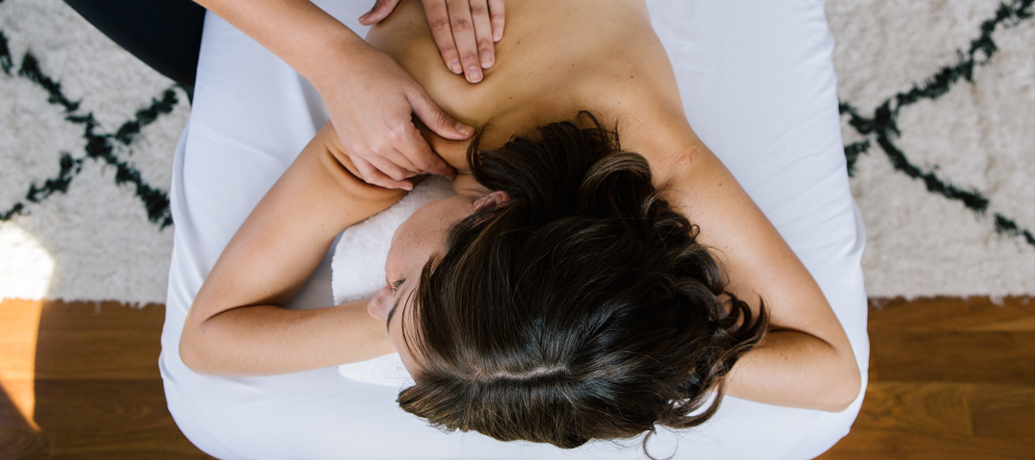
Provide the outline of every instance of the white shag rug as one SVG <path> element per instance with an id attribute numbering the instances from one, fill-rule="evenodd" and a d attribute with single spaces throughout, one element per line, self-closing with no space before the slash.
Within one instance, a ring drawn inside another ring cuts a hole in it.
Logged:
<path id="1" fill-rule="evenodd" d="M 870 297 L 1035 295 L 1035 188 L 1029 182 L 1035 170 L 1035 0 L 996 1 L 828 0 L 827 11 L 837 43 L 834 59 L 838 71 L 844 136 L 854 189 L 869 235 L 863 263 Z M 190 111 L 185 91 L 125 53 L 59 0 L 0 0 L 0 298 L 111 300 L 133 303 L 164 302 L 173 228 L 167 199 L 173 150 Z"/>

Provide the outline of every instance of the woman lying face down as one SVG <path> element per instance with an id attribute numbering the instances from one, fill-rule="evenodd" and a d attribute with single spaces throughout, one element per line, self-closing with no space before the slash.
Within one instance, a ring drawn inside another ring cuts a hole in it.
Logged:
<path id="1" fill-rule="evenodd" d="M 419 209 L 396 230 L 386 265 L 389 284 L 369 303 L 370 314 L 387 323 L 393 342 L 416 383 L 398 396 L 402 408 L 446 429 L 475 430 L 503 441 L 530 440 L 572 449 L 592 439 L 628 438 L 654 429 L 656 424 L 677 428 L 693 427 L 707 420 L 719 406 L 724 378 L 739 357 L 761 341 L 766 329 L 765 313 L 754 317 L 749 306 L 725 291 L 719 265 L 695 239 L 697 230 L 656 193 L 645 158 L 620 150 L 616 133 L 602 128 L 590 114 L 582 113 L 587 130 L 567 121 L 540 127 L 534 138 L 516 138 L 497 151 L 479 153 L 472 147 L 468 154 L 474 178 L 492 192 L 479 197 L 478 191 L 434 202 Z"/>
<path id="2" fill-rule="evenodd" d="M 461 174 L 454 184 L 459 196 L 425 206 L 397 230 L 386 266 L 387 286 L 372 300 L 296 312 L 282 308 L 305 283 L 341 230 L 390 207 L 406 193 L 363 183 L 330 124 L 320 131 L 264 198 L 233 237 L 195 298 L 181 335 L 180 357 L 194 372 L 223 375 L 281 374 L 357 362 L 398 351 L 417 384 L 398 395 L 402 408 L 446 428 L 478 431 L 501 440 L 523 439 L 573 448 L 589 440 L 631 437 L 660 425 L 687 428 L 704 422 L 717 407 L 711 391 L 771 404 L 841 412 L 860 394 L 859 368 L 843 329 L 811 275 L 721 162 L 697 137 L 686 120 L 672 70 L 641 0 L 555 2 L 527 0 L 508 2 L 507 38 L 497 44 L 497 62 L 475 87 L 443 67 L 419 2 L 406 1 L 366 39 L 396 60 L 447 111 L 471 126 L 493 126 L 468 145 L 449 144 L 425 133 L 434 149 Z M 622 124 L 607 131 L 582 109 Z"/>

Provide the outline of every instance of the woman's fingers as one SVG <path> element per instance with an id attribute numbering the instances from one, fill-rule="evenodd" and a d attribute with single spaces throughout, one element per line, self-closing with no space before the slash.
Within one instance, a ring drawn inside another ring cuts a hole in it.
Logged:
<path id="1" fill-rule="evenodd" d="M 489 8 L 487 0 L 470 0 L 470 10 L 474 27 L 475 37 L 478 50 L 479 61 L 482 69 L 486 69 L 492 66 L 495 60 L 494 51 L 494 43 L 493 39 Z"/>
<path id="2" fill-rule="evenodd" d="M 479 83 L 484 77 L 482 70 L 491 67 L 495 62 L 495 45 L 503 36 L 505 20 L 503 0 L 422 0 L 430 29 L 445 64 L 450 71 L 458 75 L 463 74 L 470 83 Z M 365 25 L 374 24 L 384 19 L 395 9 L 399 0 L 377 0 L 372 10 L 360 18 L 360 22 Z"/>
<path id="3" fill-rule="evenodd" d="M 359 22 L 364 25 L 372 25 L 386 18 L 394 10 L 397 5 L 399 0 L 377 0 L 371 10 L 359 18 Z"/>
<path id="4" fill-rule="evenodd" d="M 384 149 L 375 157 L 367 158 L 373 166 L 394 180 L 400 181 L 409 177 L 422 174 L 435 174 L 450 177 L 455 176 L 455 170 L 430 148 L 427 142 L 421 135 L 419 131 L 410 121 L 402 131 L 393 131 L 392 138 L 393 142 Z"/>
<path id="5" fill-rule="evenodd" d="M 488 4 L 492 31 L 493 42 L 497 42 L 501 40 L 503 35 L 505 22 L 504 7 L 504 0 L 488 0 Z"/>
<path id="6" fill-rule="evenodd" d="M 416 164 L 419 162 L 423 164 L 427 163 L 413 155 L 408 155 L 402 151 L 393 148 L 390 152 L 381 153 L 380 158 L 387 161 L 396 166 L 405 173 L 405 177 L 409 177 L 414 175 L 423 174 L 424 168 Z M 420 150 L 419 146 L 410 146 L 415 140 L 408 136 L 396 146 L 404 148 L 409 147 L 415 150 Z M 394 174 L 390 174 L 386 171 L 382 169 L 383 172 L 396 179 L 401 179 L 398 175 L 398 170 Z"/>
<path id="7" fill-rule="evenodd" d="M 416 166 L 414 175 L 421 174 L 434 174 L 449 177 L 455 177 L 455 170 L 433 151 L 424 139 L 417 131 L 413 139 L 404 146 L 412 150 L 402 152 Z"/>
<path id="8" fill-rule="evenodd" d="M 406 72 L 386 54 L 371 47 L 353 55 L 351 60 L 354 67 L 341 84 L 321 93 L 338 136 L 341 150 L 355 162 L 357 175 L 368 183 L 388 188 L 400 188 L 410 183 L 405 179 L 420 174 L 439 174 L 453 178 L 457 172 L 432 150 L 415 125 L 414 115 L 433 131 L 446 138 L 456 140 L 468 139 L 474 132 L 474 128 L 461 124 L 444 112 Z"/>
<path id="9" fill-rule="evenodd" d="M 463 67 L 460 60 L 460 57 L 455 45 L 451 28 L 448 8 L 444 0 L 424 0 L 423 2 L 428 23 L 433 37 L 438 47 L 443 60 L 450 71 L 458 75 L 463 74 Z"/>
<path id="10" fill-rule="evenodd" d="M 449 16 L 449 23 L 465 77 L 469 82 L 474 83 L 480 82 L 483 78 L 482 69 L 479 57 L 474 25 L 471 13 L 470 0 L 446 0 Z"/>
<path id="11" fill-rule="evenodd" d="M 504 22 L 503 0 L 423 0 L 426 14 L 432 34 L 447 67 L 455 74 L 463 74 L 470 83 L 479 83 L 484 77 L 482 70 L 491 67 L 495 62 L 495 53 L 494 44 L 502 38 Z"/>
<path id="12" fill-rule="evenodd" d="M 394 179 L 399 180 L 417 175 L 430 174 L 440 175 L 452 178 L 456 173 L 455 169 L 443 160 L 430 146 L 415 126 L 410 125 L 405 133 L 395 145 L 393 151 L 381 156 L 379 160 L 387 160 L 392 166 L 400 168 L 389 171 L 381 167 L 381 162 L 374 162 L 374 165 Z M 400 170 L 405 176 L 399 177 Z"/>
<path id="13" fill-rule="evenodd" d="M 417 86 L 407 93 L 407 99 L 413 112 L 426 126 L 439 135 L 447 139 L 458 140 L 466 139 L 474 134 L 474 128 L 458 121 L 439 107 L 427 94 L 421 87 Z"/>
<path id="14" fill-rule="evenodd" d="M 434 174 L 452 178 L 456 176 L 456 170 L 442 159 L 438 154 L 433 151 L 424 138 L 420 135 L 420 131 L 414 126 L 407 139 L 401 144 L 405 151 L 401 152 L 414 167 L 413 171 L 422 174 Z"/>
<path id="15" fill-rule="evenodd" d="M 382 170 L 363 159 L 355 156 L 352 160 L 356 167 L 360 172 L 364 181 L 370 184 L 376 185 L 384 188 L 397 189 L 412 190 L 412 182 L 405 180 L 396 180 L 383 173 Z"/>

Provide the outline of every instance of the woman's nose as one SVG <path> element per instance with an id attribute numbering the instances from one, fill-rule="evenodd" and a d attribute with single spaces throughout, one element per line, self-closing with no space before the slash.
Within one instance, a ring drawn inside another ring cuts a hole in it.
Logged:
<path id="1" fill-rule="evenodd" d="M 388 298 L 390 295 L 391 291 L 389 286 L 385 286 L 372 298 L 368 304 L 368 313 L 373 317 L 383 322 L 387 322 L 387 313 Z"/>

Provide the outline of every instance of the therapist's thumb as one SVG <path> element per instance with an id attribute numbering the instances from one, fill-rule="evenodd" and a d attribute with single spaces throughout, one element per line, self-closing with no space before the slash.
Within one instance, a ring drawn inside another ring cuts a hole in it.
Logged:
<path id="1" fill-rule="evenodd" d="M 397 5 L 399 0 L 377 0 L 371 10 L 359 18 L 359 22 L 363 25 L 371 25 L 379 22 L 387 17 L 394 9 Z"/>
<path id="2" fill-rule="evenodd" d="M 447 139 L 460 140 L 465 139 L 474 134 L 474 128 L 458 121 L 444 111 L 422 90 L 414 94 L 412 93 L 408 98 L 414 113 L 427 127 L 439 135 Z"/>

